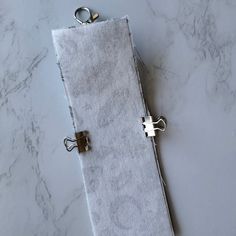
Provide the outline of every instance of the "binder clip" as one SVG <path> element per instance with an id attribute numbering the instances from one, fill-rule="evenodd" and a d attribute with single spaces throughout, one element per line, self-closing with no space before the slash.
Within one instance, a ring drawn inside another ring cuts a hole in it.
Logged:
<path id="1" fill-rule="evenodd" d="M 75 133 L 75 139 L 69 138 L 71 137 L 66 137 L 64 140 L 64 144 L 67 151 L 70 152 L 76 147 L 78 148 L 78 152 L 80 153 L 88 151 L 90 148 L 89 143 L 88 132 L 86 131 L 80 131 L 82 132 Z"/>
<path id="2" fill-rule="evenodd" d="M 146 137 L 152 137 L 156 136 L 156 131 L 158 130 L 163 132 L 165 131 L 167 126 L 167 122 L 165 118 L 162 116 L 158 117 L 157 120 L 158 121 L 153 121 L 153 117 L 151 116 L 144 116 L 146 117 L 142 117 L 142 123 Z"/>

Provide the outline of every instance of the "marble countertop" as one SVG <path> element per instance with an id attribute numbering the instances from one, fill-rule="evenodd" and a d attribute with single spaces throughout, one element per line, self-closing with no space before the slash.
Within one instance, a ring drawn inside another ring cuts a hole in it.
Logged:
<path id="1" fill-rule="evenodd" d="M 79 2 L 74 0 L 69 1 L 35 0 L 1 1 L 0 10 L 0 173 L 0 235 L 9 236 L 54 235 L 59 236 L 91 236 L 92 232 L 88 214 L 79 161 L 76 152 L 67 153 L 62 143 L 63 136 L 73 134 L 73 128 L 62 83 L 59 76 L 51 35 L 51 29 L 75 25 L 72 15 L 78 4 L 90 7 L 99 12 L 103 19 L 129 15 L 135 44 L 150 74 L 149 78 L 144 81 L 145 93 L 152 113 L 165 115 L 168 120 L 168 131 L 160 136 L 160 159 L 176 235 L 187 236 L 236 236 L 235 220 L 236 216 L 236 121 L 236 4 L 234 0 L 141 0 L 119 1 L 91 0 Z"/>

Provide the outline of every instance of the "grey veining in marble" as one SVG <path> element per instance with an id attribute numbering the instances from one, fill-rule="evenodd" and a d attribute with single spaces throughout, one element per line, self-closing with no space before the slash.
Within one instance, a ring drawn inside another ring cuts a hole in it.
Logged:
<path id="1" fill-rule="evenodd" d="M 91 221 L 95 235 L 100 236 L 108 235 L 112 236 L 121 235 L 139 236 L 156 235 L 169 236 L 173 235 L 171 223 L 161 180 L 156 164 L 155 148 L 152 138 L 147 138 L 143 130 L 141 117 L 147 116 L 141 89 L 139 76 L 133 52 L 132 40 L 127 18 L 110 20 L 74 28 L 53 30 L 52 35 L 62 79 L 63 80 L 71 109 L 71 113 L 76 133 L 87 129 L 91 143 L 91 150 L 85 153 L 80 153 L 80 157 Z"/>
<path id="2" fill-rule="evenodd" d="M 0 235 L 8 236 L 55 235 L 75 235 L 88 236 L 92 235 L 83 188 L 79 162 L 76 153 L 67 153 L 62 145 L 63 136 L 74 133 L 62 84 L 58 77 L 58 72 L 51 37 L 51 29 L 75 25 L 72 15 L 79 4 L 91 7 L 100 13 L 103 18 L 120 17 L 127 14 L 130 18 L 130 23 L 136 46 L 149 72 L 148 78 L 144 80 L 145 93 L 152 113 L 165 115 L 168 119 L 168 131 L 160 137 L 160 156 L 177 236 L 234 236 L 236 232 L 235 222 L 236 214 L 236 180 L 236 125 L 235 121 L 236 113 L 236 45 L 236 4 L 234 0 L 117 0 L 111 1 L 105 0 L 69 1 L 37 0 L 33 1 L 25 0 L 0 0 L 0 7 L 0 224 Z"/>
<path id="3" fill-rule="evenodd" d="M 73 131 L 67 109 L 63 88 L 57 81 L 57 67 L 54 62 L 54 53 L 51 41 L 50 28 L 54 25 L 52 16 L 47 12 L 48 4 L 41 1 L 33 3 L 29 1 L 1 1 L 0 8 L 0 142 L 0 236 L 55 235 L 78 235 L 79 230 L 83 236 L 91 234 L 90 223 L 86 220 L 87 208 L 78 161 L 74 155 L 69 156 L 63 146 L 62 138 L 65 134 Z"/>

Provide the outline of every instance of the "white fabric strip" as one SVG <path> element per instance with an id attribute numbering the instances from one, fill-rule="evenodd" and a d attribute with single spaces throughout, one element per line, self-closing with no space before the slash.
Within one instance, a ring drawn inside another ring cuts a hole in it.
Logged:
<path id="1" fill-rule="evenodd" d="M 169 236 L 173 233 L 160 177 L 155 161 L 155 153 L 151 138 L 146 138 L 143 130 L 141 117 L 146 116 L 146 109 L 142 95 L 139 76 L 136 69 L 130 33 L 127 18 L 94 23 L 76 28 L 53 30 L 53 38 L 58 62 L 71 109 L 71 113 L 76 133 L 85 130 L 89 131 L 92 149 L 87 152 L 79 154 L 84 180 L 90 214 L 94 235 L 103 236 L 124 236 L 128 235 L 137 236 Z"/>

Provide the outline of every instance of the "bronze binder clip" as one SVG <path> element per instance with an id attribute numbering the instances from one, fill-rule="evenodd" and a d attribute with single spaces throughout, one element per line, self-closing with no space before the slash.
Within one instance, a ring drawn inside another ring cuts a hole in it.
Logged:
<path id="1" fill-rule="evenodd" d="M 90 148 L 89 143 L 88 132 L 86 131 L 80 131 L 82 132 L 75 133 L 75 139 L 69 138 L 71 137 L 66 137 L 64 140 L 64 144 L 66 148 L 66 150 L 70 152 L 76 147 L 78 148 L 78 152 L 80 153 L 88 151 Z M 69 144 L 70 143 L 72 144 Z"/>

